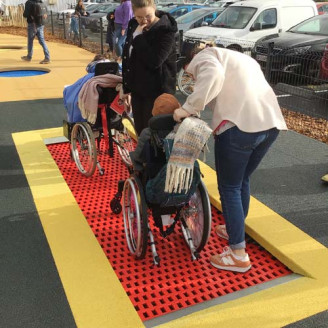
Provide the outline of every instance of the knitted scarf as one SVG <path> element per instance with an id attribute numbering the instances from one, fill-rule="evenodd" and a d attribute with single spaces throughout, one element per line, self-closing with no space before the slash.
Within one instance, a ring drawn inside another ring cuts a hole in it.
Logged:
<path id="1" fill-rule="evenodd" d="M 176 132 L 172 132 L 165 138 L 170 139 L 174 139 L 173 146 L 167 165 L 165 188 L 165 192 L 172 193 L 172 192 L 179 193 L 183 192 L 187 193 L 190 187 L 193 177 L 194 162 L 196 161 L 199 156 L 200 152 L 204 147 L 212 132 L 212 131 L 206 123 L 200 119 L 195 117 L 188 117 L 183 120 Z"/>

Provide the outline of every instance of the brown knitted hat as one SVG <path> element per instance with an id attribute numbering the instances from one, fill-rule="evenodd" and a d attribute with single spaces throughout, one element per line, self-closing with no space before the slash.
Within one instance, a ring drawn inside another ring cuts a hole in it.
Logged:
<path id="1" fill-rule="evenodd" d="M 172 95 L 167 93 L 163 93 L 158 97 L 156 98 L 152 111 L 152 115 L 155 116 L 161 114 L 173 114 L 174 110 L 180 107 L 182 107 L 181 106 L 177 99 Z"/>

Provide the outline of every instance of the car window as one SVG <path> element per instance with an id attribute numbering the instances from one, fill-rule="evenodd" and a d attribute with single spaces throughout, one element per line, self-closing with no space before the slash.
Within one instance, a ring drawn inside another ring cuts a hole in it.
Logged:
<path id="1" fill-rule="evenodd" d="M 201 27 L 202 26 L 203 18 L 202 18 L 198 20 L 192 25 L 192 29 L 193 28 Z"/>
<path id="2" fill-rule="evenodd" d="M 207 15 L 206 15 L 203 20 L 209 24 L 211 24 L 213 20 L 214 20 L 216 16 L 215 13 L 211 13 Z"/>
<path id="3" fill-rule="evenodd" d="M 324 9 L 323 11 L 323 6 L 322 6 L 318 8 L 318 13 L 323 13 Z"/>
<path id="4" fill-rule="evenodd" d="M 272 9 L 267 9 L 261 12 L 258 16 L 254 22 L 253 26 L 257 25 L 255 24 L 259 24 L 260 28 L 258 29 L 265 29 L 274 28 L 277 24 L 277 13 L 275 8 L 270 8 Z"/>
<path id="5" fill-rule="evenodd" d="M 113 10 L 115 8 L 113 7 L 117 7 L 113 4 L 109 5 L 106 5 L 99 7 L 97 11 L 99 12 L 97 13 L 107 13 Z"/>
<path id="6" fill-rule="evenodd" d="M 232 6 L 230 7 L 229 7 L 224 11 L 216 18 L 212 24 L 212 25 L 224 28 L 241 29 L 243 29 L 249 22 L 254 15 L 256 13 L 257 9 L 253 7 L 246 7 Z"/>
<path id="7" fill-rule="evenodd" d="M 107 8 L 109 6 L 105 5 L 101 5 L 98 7 L 98 11 L 101 12 Z"/>
<path id="8" fill-rule="evenodd" d="M 173 11 L 174 8 L 176 8 L 176 6 L 166 6 L 160 7 L 162 6 L 157 6 L 157 10 L 158 9 L 162 11 L 167 12 Z"/>
<path id="9" fill-rule="evenodd" d="M 188 13 L 188 9 L 186 8 L 180 8 L 171 13 L 171 15 L 175 18 L 177 18 L 187 13 Z"/>
<path id="10" fill-rule="evenodd" d="M 328 36 L 328 20 L 326 15 L 319 15 L 321 16 L 316 16 L 305 21 L 295 26 L 288 31 L 295 33 L 307 34 L 326 35 Z"/>
<path id="11" fill-rule="evenodd" d="M 207 11 L 206 9 L 199 9 L 192 11 L 182 16 L 177 18 L 176 21 L 179 24 L 185 24 L 190 23 L 196 20 L 204 15 Z"/>

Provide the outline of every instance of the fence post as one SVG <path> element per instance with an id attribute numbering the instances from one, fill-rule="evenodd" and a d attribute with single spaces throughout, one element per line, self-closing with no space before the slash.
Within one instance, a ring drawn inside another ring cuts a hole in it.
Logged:
<path id="1" fill-rule="evenodd" d="M 272 62 L 273 50 L 274 46 L 274 42 L 270 42 L 268 45 L 267 61 L 266 64 L 265 75 L 267 82 L 270 82 L 271 78 Z"/>
<path id="2" fill-rule="evenodd" d="M 51 9 L 50 13 L 51 17 L 51 27 L 52 35 L 54 35 L 54 28 L 53 17 L 53 13 Z"/>
<path id="3" fill-rule="evenodd" d="M 183 37 L 183 30 L 179 30 L 179 53 L 180 55 L 182 51 Z"/>
<path id="4" fill-rule="evenodd" d="M 105 53 L 104 52 L 103 37 L 103 24 L 102 17 L 100 17 L 100 33 L 101 49 L 101 54 Z"/>
<path id="5" fill-rule="evenodd" d="M 82 47 L 82 22 L 80 14 L 78 17 L 79 17 L 79 46 Z"/>
<path id="6" fill-rule="evenodd" d="M 65 18 L 66 20 L 65 13 L 62 13 L 63 19 L 63 25 L 64 39 L 67 39 L 66 34 L 66 22 Z"/>

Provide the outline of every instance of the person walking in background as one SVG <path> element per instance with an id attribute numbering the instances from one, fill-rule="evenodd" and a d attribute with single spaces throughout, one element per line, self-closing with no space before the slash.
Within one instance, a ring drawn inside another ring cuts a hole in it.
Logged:
<path id="1" fill-rule="evenodd" d="M 22 56 L 21 59 L 25 61 L 31 61 L 33 54 L 33 42 L 36 35 L 40 44 L 42 46 L 45 58 L 39 64 L 46 64 L 50 63 L 50 54 L 44 38 L 44 22 L 47 17 L 47 13 L 45 5 L 43 4 L 41 0 L 27 0 L 24 11 L 23 15 L 27 20 L 27 35 L 28 43 L 27 48 L 28 52 L 27 56 Z"/>
<path id="2" fill-rule="evenodd" d="M 73 41 L 76 42 L 79 38 L 79 13 L 75 10 L 71 17 L 70 26 L 71 33 L 73 34 Z"/>
<path id="3" fill-rule="evenodd" d="M 276 97 L 273 90 L 267 82 L 258 63 L 247 55 L 228 49 L 213 47 L 209 47 L 197 53 L 199 49 L 195 48 L 185 53 L 185 70 L 195 78 L 194 91 L 186 100 L 182 107 L 174 111 L 174 119 L 179 122 L 183 118 L 192 115 L 198 115 L 207 105 L 213 111 L 211 126 L 214 131 L 215 143 L 215 161 L 218 185 L 225 224 L 216 226 L 215 231 L 218 236 L 229 241 L 229 245 L 224 248 L 222 253 L 211 256 L 210 261 L 213 266 L 219 269 L 240 272 L 247 272 L 252 266 L 246 250 L 245 235 L 245 220 L 248 214 L 250 199 L 250 176 L 256 169 L 281 130 L 288 130 Z"/>
<path id="4" fill-rule="evenodd" d="M 82 34 L 84 38 L 88 38 L 87 37 L 85 30 L 85 21 L 87 14 L 85 8 L 83 4 L 83 0 L 79 0 L 75 8 L 75 12 L 80 16 Z"/>
<path id="5" fill-rule="evenodd" d="M 176 86 L 176 56 L 175 35 L 177 31 L 177 25 L 175 19 L 167 12 L 157 11 L 153 0 L 132 0 L 132 6 L 135 18 L 131 19 L 129 23 L 126 42 L 124 46 L 122 63 L 123 73 L 123 89 L 125 94 L 131 94 L 132 109 L 136 131 L 139 135 L 143 129 L 148 126 L 148 121 L 153 116 L 151 112 L 156 98 L 163 93 L 175 94 Z"/>
<path id="6" fill-rule="evenodd" d="M 127 27 L 130 20 L 133 16 L 132 8 L 130 0 L 121 0 L 121 4 L 117 7 L 115 11 L 114 26 L 115 31 L 114 34 L 114 47 L 118 62 L 119 61 L 122 60 L 121 59 L 123 48 L 124 43 L 126 39 L 127 32 Z"/>
<path id="7" fill-rule="evenodd" d="M 115 28 L 114 21 L 115 17 L 114 15 L 114 11 L 112 11 L 107 14 L 106 18 L 108 22 L 107 28 L 106 39 L 106 43 L 107 43 L 109 47 L 107 52 L 112 53 L 113 53 L 114 49 L 114 32 Z"/>

